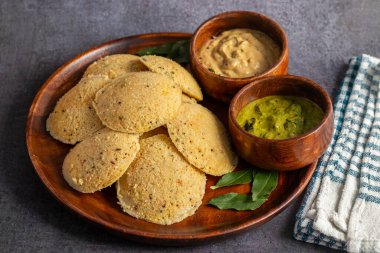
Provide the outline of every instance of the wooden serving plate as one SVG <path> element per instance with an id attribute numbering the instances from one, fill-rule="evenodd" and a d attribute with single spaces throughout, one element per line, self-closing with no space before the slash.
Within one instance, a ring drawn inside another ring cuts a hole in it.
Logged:
<path id="1" fill-rule="evenodd" d="M 203 199 L 203 203 L 194 215 L 180 222 L 169 226 L 157 225 L 133 218 L 122 211 L 117 203 L 115 186 L 113 186 L 93 194 L 83 194 L 74 190 L 65 182 L 61 172 L 61 168 L 64 157 L 72 146 L 61 143 L 52 138 L 46 130 L 45 124 L 47 117 L 60 97 L 77 83 L 88 65 L 97 59 L 109 54 L 126 53 L 134 53 L 143 48 L 159 45 L 166 42 L 189 39 L 192 34 L 182 33 L 154 33 L 128 37 L 108 42 L 85 52 L 77 56 L 58 69 L 44 84 L 36 96 L 30 108 L 26 130 L 26 139 L 30 158 L 38 175 L 44 184 L 57 200 L 76 213 L 90 221 L 100 225 L 129 239 L 150 244 L 171 245 L 185 245 L 205 242 L 213 239 L 224 238 L 247 229 L 259 226 L 277 215 L 297 197 L 306 187 L 315 169 L 316 162 L 300 170 L 280 173 L 278 186 L 267 201 L 259 209 L 252 211 L 219 210 L 206 204 L 210 199 L 228 192 L 249 193 L 250 185 L 231 186 L 215 190 L 209 188 L 217 182 L 217 177 L 207 176 L 206 194 Z M 227 119 L 228 106 L 207 97 L 202 104 L 217 114 L 226 125 Z M 239 169 L 250 167 L 240 159 Z"/>

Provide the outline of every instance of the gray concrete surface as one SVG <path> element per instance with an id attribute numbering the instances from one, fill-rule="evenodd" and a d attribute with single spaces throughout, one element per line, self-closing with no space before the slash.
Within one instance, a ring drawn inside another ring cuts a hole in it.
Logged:
<path id="1" fill-rule="evenodd" d="M 224 241 L 202 246 L 175 248 L 154 247 L 134 243 L 109 233 L 79 218 L 61 206 L 51 197 L 34 172 L 26 151 L 24 131 L 28 108 L 41 85 L 58 67 L 77 54 L 100 43 L 113 39 L 133 34 L 166 31 L 176 31 L 191 32 L 204 20 L 217 13 L 236 9 L 258 11 L 268 15 L 280 23 L 286 30 L 290 44 L 290 73 L 306 76 L 322 84 L 333 97 L 345 70 L 347 61 L 350 56 L 365 53 L 380 57 L 380 1 L 324 1 L 320 0 L 278 1 L 204 1 L 200 0 L 182 1 L 169 0 L 165 1 L 80 1 L 76 0 L 56 1 L 27 1 L 1 0 L 0 5 L 0 205 L 0 252 L 170 252 L 327 252 L 326 248 L 296 241 L 292 237 L 294 217 L 299 202 L 294 204 L 273 220 L 258 228 Z"/>

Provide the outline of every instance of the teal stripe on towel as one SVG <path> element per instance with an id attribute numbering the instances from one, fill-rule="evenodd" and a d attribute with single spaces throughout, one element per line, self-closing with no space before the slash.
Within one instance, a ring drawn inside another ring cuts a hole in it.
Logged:
<path id="1" fill-rule="evenodd" d="M 317 192 L 316 185 L 326 176 L 336 183 L 344 184 L 346 176 L 361 177 L 365 177 L 371 180 L 371 182 L 380 182 L 379 172 L 380 168 L 371 162 L 380 162 L 380 143 L 368 141 L 371 134 L 371 139 L 375 138 L 380 140 L 380 132 L 373 129 L 373 121 L 380 121 L 379 117 L 371 116 L 369 119 L 365 114 L 368 110 L 373 111 L 376 109 L 371 105 L 367 105 L 368 101 L 372 104 L 376 102 L 374 98 L 378 91 L 379 87 L 373 85 L 373 82 L 378 82 L 379 78 L 374 75 L 380 76 L 380 71 L 368 70 L 375 65 L 372 57 L 365 55 L 361 56 L 351 58 L 349 62 L 349 67 L 343 80 L 336 100 L 334 104 L 334 122 L 335 128 L 332 141 L 325 154 L 321 157 L 296 216 L 296 222 L 294 232 L 294 237 L 299 240 L 318 244 L 337 249 L 345 250 L 347 246 L 345 242 L 335 240 L 314 230 L 312 220 L 306 217 L 307 208 L 313 200 L 311 198 L 312 193 Z M 378 194 L 380 191 L 380 185 L 371 185 L 367 183 L 360 186 L 367 189 L 377 195 L 360 193 L 358 197 L 374 203 L 380 204 L 380 199 Z M 363 157 L 367 157 L 370 156 L 372 160 L 365 162 L 361 162 Z M 355 150 L 357 145 L 361 146 L 365 145 L 365 150 Z M 345 130 L 346 135 L 341 136 L 343 128 L 346 125 L 350 127 Z M 360 173 L 360 170 L 364 166 L 368 169 L 366 173 Z M 367 151 L 367 149 L 379 151 L 376 155 Z M 334 152 L 338 148 L 342 152 L 333 156 Z M 357 89 L 366 89 L 367 93 L 362 93 Z M 360 129 L 366 129 L 368 133 L 361 133 Z M 324 170 L 328 165 L 335 169 Z M 347 109 L 349 103 L 356 103 L 349 106 L 352 108 Z M 351 156 L 348 161 L 346 155 Z M 349 167 L 343 168 L 342 165 Z"/>

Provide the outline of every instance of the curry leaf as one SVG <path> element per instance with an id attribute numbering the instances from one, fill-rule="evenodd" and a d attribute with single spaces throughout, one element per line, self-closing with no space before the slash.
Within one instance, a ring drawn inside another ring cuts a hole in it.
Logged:
<path id="1" fill-rule="evenodd" d="M 263 199 L 267 199 L 271 193 L 276 187 L 278 182 L 278 173 L 273 171 L 257 171 L 255 175 L 254 176 L 254 180 L 252 184 L 252 190 L 251 188 L 252 196 L 252 201 L 255 201 Z"/>
<path id="2" fill-rule="evenodd" d="M 217 197 L 212 199 L 207 203 L 214 206 L 215 206 L 220 209 L 234 209 L 240 211 L 250 210 L 254 210 L 260 207 L 266 200 L 267 199 L 259 199 L 255 201 L 252 201 L 251 195 L 234 193 L 229 193 Z"/>
<path id="3" fill-rule="evenodd" d="M 156 47 L 151 47 L 143 49 L 137 52 L 137 54 L 141 56 L 146 55 L 167 55 L 170 53 L 171 49 L 173 46 L 174 42 L 169 42 Z"/>
<path id="4" fill-rule="evenodd" d="M 179 63 L 188 63 L 189 61 L 189 54 L 190 40 L 181 40 L 179 41 L 166 43 L 159 46 L 147 48 L 139 51 L 136 53 L 140 56 L 149 55 L 157 55 L 167 57 Z"/>
<path id="5" fill-rule="evenodd" d="M 268 198 L 272 191 L 276 188 L 278 181 L 278 172 L 271 172 L 251 170 L 245 170 L 244 172 L 248 171 L 250 175 L 251 180 L 254 179 L 251 190 L 252 194 L 246 194 L 230 193 L 219 196 L 210 200 L 208 204 L 212 205 L 220 209 L 233 209 L 241 211 L 244 210 L 254 210 L 260 207 Z M 214 186 L 218 186 L 219 182 L 221 182 L 223 178 Z"/>
<path id="6" fill-rule="evenodd" d="M 172 59 L 178 62 L 179 63 L 187 63 L 189 62 L 190 54 L 190 40 L 181 40 L 183 41 L 178 41 L 174 43 L 172 47 L 170 52 L 167 57 Z"/>
<path id="7" fill-rule="evenodd" d="M 216 189 L 222 187 L 235 185 L 239 184 L 243 184 L 250 183 L 252 180 L 252 170 L 250 169 L 246 170 L 244 170 L 228 173 L 223 176 L 217 183 L 216 185 L 209 187 L 212 189 Z"/>

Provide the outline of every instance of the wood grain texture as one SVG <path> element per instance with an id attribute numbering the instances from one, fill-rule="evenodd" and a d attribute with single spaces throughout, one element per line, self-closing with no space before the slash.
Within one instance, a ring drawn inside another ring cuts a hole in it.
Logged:
<path id="1" fill-rule="evenodd" d="M 93 194 L 82 194 L 72 189 L 64 180 L 61 172 L 61 168 L 64 157 L 72 146 L 61 143 L 53 139 L 45 129 L 46 118 L 53 108 L 58 99 L 80 79 L 87 66 L 95 60 L 108 54 L 125 53 L 134 53 L 140 49 L 161 44 L 166 42 L 190 38 L 191 34 L 177 33 L 158 33 L 127 37 L 109 42 L 87 51 L 79 55 L 58 69 L 43 85 L 34 100 L 29 112 L 26 130 L 26 137 L 29 155 L 37 173 L 46 187 L 58 201 L 82 217 L 103 227 L 130 239 L 150 244 L 173 245 L 186 245 L 206 242 L 211 240 L 223 238 L 250 228 L 256 227 L 274 217 L 293 201 L 304 189 L 309 181 L 315 169 L 316 162 L 300 170 L 287 173 L 280 173 L 278 186 L 265 204 L 255 211 L 238 212 L 230 210 L 219 210 L 205 204 L 213 197 L 232 191 L 243 193 L 248 193 L 250 189 L 249 185 L 236 186 L 214 190 L 208 188 L 215 184 L 219 178 L 209 176 L 207 182 L 207 189 L 202 205 L 194 215 L 177 224 L 166 226 L 157 225 L 133 218 L 123 212 L 117 203 L 115 190 L 113 186 Z M 228 116 L 228 105 L 206 98 L 203 104 L 215 113 L 226 125 Z M 242 160 L 237 169 L 242 169 L 250 166 Z"/>
<path id="2" fill-rule="evenodd" d="M 299 169 L 311 163 L 319 158 L 323 153 L 331 142 L 333 130 L 333 112 L 331 100 L 327 92 L 318 84 L 306 78 L 297 76 L 287 75 L 281 76 L 263 77 L 247 85 L 237 93 L 231 102 L 229 110 L 229 127 L 236 150 L 246 161 L 261 168 L 272 170 L 285 171 Z M 252 135 L 243 130 L 238 124 L 236 120 L 237 115 L 245 105 L 254 100 L 272 95 L 297 96 L 306 98 L 314 102 L 321 107 L 324 112 L 324 117 L 321 124 L 304 134 L 295 137 L 282 140 L 274 140 L 262 138 Z"/>
<path id="3" fill-rule="evenodd" d="M 205 21 L 195 32 L 193 36 L 190 49 L 191 59 L 191 67 L 193 72 L 196 77 L 202 84 L 205 92 L 212 97 L 218 100 L 228 103 L 236 93 L 240 89 L 245 85 L 261 77 L 287 74 L 288 68 L 289 56 L 288 43 L 286 35 L 284 31 L 276 22 L 260 13 L 244 11 L 232 11 L 219 14 Z M 208 40 L 224 31 L 235 28 L 248 28 L 262 31 L 273 39 L 280 47 L 282 51 L 279 59 L 276 65 L 262 74 L 250 77 L 240 78 L 231 78 L 218 75 L 207 70 L 199 60 L 197 56 L 201 48 Z"/>

